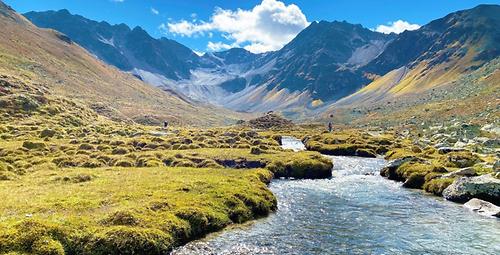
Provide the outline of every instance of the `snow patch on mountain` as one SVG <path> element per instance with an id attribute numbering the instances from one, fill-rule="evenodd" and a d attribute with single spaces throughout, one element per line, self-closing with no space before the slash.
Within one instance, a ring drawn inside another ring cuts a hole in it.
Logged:
<path id="1" fill-rule="evenodd" d="M 98 34 L 98 40 L 103 43 L 106 44 L 107 44 L 111 46 L 116 48 L 114 41 L 114 38 L 112 37 L 109 39 L 104 38 L 102 35 Z"/>

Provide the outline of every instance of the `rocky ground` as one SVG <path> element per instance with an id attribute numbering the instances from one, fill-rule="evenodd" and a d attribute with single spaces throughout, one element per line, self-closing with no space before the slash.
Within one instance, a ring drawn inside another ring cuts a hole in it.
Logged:
<path id="1" fill-rule="evenodd" d="M 324 132 L 309 133 L 302 138 L 308 150 L 320 152 L 327 155 L 371 157 L 383 156 L 389 161 L 386 167 L 381 170 L 380 174 L 392 180 L 403 182 L 403 186 L 407 188 L 423 189 L 428 192 L 455 202 L 465 203 L 473 199 L 480 199 L 480 202 L 471 202 L 466 206 L 492 216 L 499 216 L 500 196 L 500 169 L 499 152 L 500 146 L 499 133 L 500 129 L 494 123 L 481 126 L 468 123 L 455 122 L 436 126 L 432 126 L 425 129 L 412 129 L 400 128 L 389 130 L 372 128 L 371 130 L 354 130 L 350 129 L 338 130 L 332 133 Z"/>

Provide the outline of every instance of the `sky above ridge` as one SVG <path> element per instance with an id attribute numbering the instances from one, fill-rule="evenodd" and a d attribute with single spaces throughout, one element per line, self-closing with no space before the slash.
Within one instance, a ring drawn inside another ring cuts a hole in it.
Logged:
<path id="1" fill-rule="evenodd" d="M 30 0 L 3 0 L 19 12 L 67 9 L 74 14 L 79 14 L 87 18 L 99 21 L 106 21 L 112 24 L 125 23 L 131 27 L 140 26 L 150 33 L 153 37 L 165 37 L 176 40 L 199 53 L 210 51 L 219 51 L 234 47 L 242 47 L 256 53 L 280 49 L 313 21 L 325 20 L 330 21 L 345 21 L 384 33 L 399 33 L 405 30 L 413 30 L 433 20 L 455 11 L 472 8 L 480 4 L 500 4 L 500 0 L 492 1 L 462 0 L 421 0 L 417 1 L 397 0 L 238 0 L 52 0 L 48 1 Z"/>

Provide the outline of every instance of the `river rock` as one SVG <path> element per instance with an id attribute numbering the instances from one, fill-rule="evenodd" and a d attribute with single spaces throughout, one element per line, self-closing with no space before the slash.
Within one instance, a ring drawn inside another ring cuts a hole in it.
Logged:
<path id="1" fill-rule="evenodd" d="M 440 147 L 437 149 L 440 154 L 447 154 L 451 152 L 457 152 L 464 151 L 466 150 L 462 148 L 452 147 Z"/>
<path id="2" fill-rule="evenodd" d="M 440 178 L 450 178 L 461 177 L 468 176 L 466 177 L 476 176 L 476 171 L 471 167 L 466 167 L 444 175 Z"/>
<path id="3" fill-rule="evenodd" d="M 473 211 L 485 216 L 489 216 L 500 217 L 500 207 L 486 201 L 474 198 L 465 203 L 464 206 L 465 207 Z"/>
<path id="4" fill-rule="evenodd" d="M 407 162 L 418 160 L 418 158 L 411 156 L 410 156 L 390 161 L 386 164 L 384 168 L 381 169 L 380 174 L 380 175 L 392 180 L 398 180 L 401 178 L 396 174 L 396 170 L 402 165 Z"/>
<path id="5" fill-rule="evenodd" d="M 463 177 L 456 180 L 442 192 L 445 199 L 452 201 L 459 202 L 463 203 L 473 198 L 477 198 L 489 201 L 495 204 L 500 204 L 500 179 L 495 178 L 490 174 L 474 177 Z"/>

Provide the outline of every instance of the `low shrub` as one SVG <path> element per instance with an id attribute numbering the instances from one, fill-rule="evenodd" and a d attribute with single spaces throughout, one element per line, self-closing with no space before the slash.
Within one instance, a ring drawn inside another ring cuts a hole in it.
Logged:
<path id="1" fill-rule="evenodd" d="M 80 150 L 94 150 L 94 146 L 93 146 L 89 144 L 83 143 L 85 144 L 81 144 L 78 148 Z"/>
<path id="2" fill-rule="evenodd" d="M 56 133 L 56 131 L 54 130 L 49 129 L 45 129 L 43 130 L 42 130 L 40 134 L 40 138 L 53 137 Z"/>
<path id="3" fill-rule="evenodd" d="M 119 147 L 112 150 L 112 152 L 113 155 L 124 155 L 130 152 L 129 151 L 129 150 L 125 148 Z"/>
<path id="4" fill-rule="evenodd" d="M 259 155 L 264 152 L 258 147 L 252 147 L 250 153 L 254 155 Z"/>
<path id="5" fill-rule="evenodd" d="M 121 167 L 132 167 L 136 164 L 130 160 L 122 159 L 123 160 L 118 160 L 114 165 L 114 166 Z"/>

